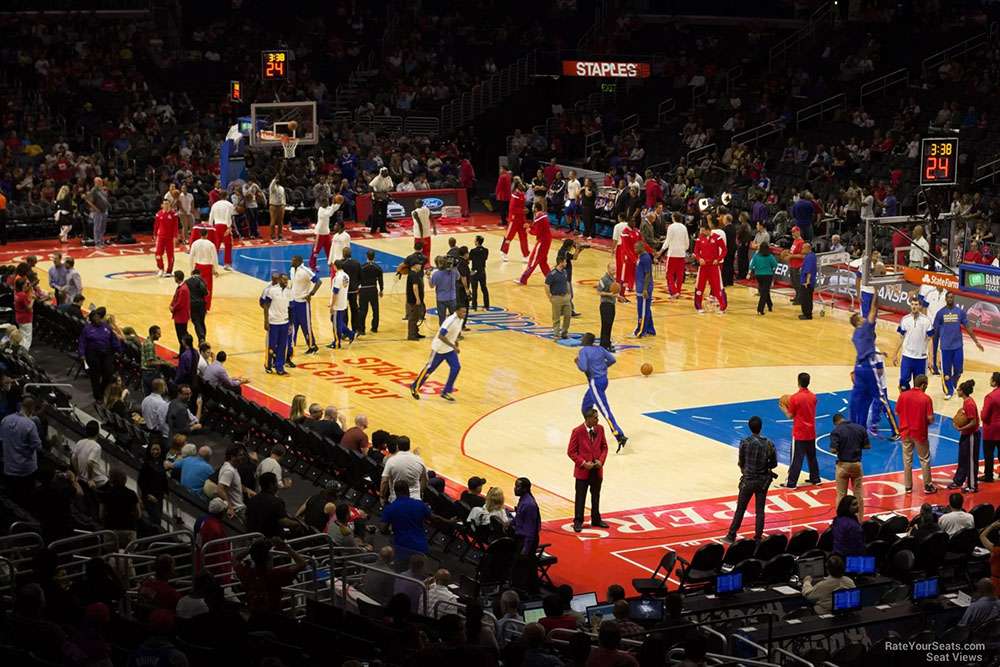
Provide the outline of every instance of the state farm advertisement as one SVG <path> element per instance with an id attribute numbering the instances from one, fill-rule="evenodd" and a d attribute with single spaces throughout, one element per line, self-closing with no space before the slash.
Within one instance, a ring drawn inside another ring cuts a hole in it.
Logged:
<path id="1" fill-rule="evenodd" d="M 650 63 L 602 61 L 563 61 L 562 72 L 564 76 L 606 78 L 648 78 L 650 74 Z"/>
<path id="2" fill-rule="evenodd" d="M 878 290 L 880 304 L 883 309 L 902 314 L 909 313 L 909 297 L 920 290 L 917 283 L 957 288 L 959 283 L 953 275 L 908 269 L 897 281 L 881 285 Z M 959 292 L 955 292 L 956 305 L 966 311 L 970 325 L 974 330 L 996 336 L 1000 336 L 1000 307 L 988 301 L 975 299 Z M 857 301 L 856 274 L 852 271 L 844 270 L 822 271 L 817 280 L 818 291 Z M 780 261 L 775 273 L 776 279 L 787 284 L 789 273 L 787 264 Z M 903 276 L 915 279 L 913 284 L 907 280 Z"/>

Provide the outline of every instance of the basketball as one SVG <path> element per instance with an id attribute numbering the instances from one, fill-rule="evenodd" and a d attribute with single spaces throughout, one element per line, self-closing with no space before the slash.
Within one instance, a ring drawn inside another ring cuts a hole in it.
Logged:
<path id="1" fill-rule="evenodd" d="M 649 376 L 653 371 L 653 367 L 651 363 L 646 362 L 641 365 L 640 371 L 643 376 Z"/>
<path id="2" fill-rule="evenodd" d="M 956 429 L 961 429 L 967 425 L 970 421 L 962 409 L 959 409 L 953 417 L 952 420 L 954 425 Z"/>
<path id="3" fill-rule="evenodd" d="M 785 395 L 780 396 L 778 400 L 779 405 L 783 408 L 787 409 L 790 403 L 791 396 L 787 394 L 783 394 Z"/>
<path id="4" fill-rule="evenodd" d="M 780 258 L 782 261 L 787 262 L 790 254 L 791 253 L 787 250 L 783 250 L 780 254 Z"/>
<path id="5" fill-rule="evenodd" d="M 340 205 L 342 205 L 345 201 L 343 196 L 339 194 L 338 194 L 334 196 L 334 203 Z"/>
<path id="6" fill-rule="evenodd" d="M 298 122 L 296 121 L 289 121 L 287 124 L 289 130 L 293 131 L 293 132 L 297 130 L 298 126 Z"/>
<path id="7" fill-rule="evenodd" d="M 609 286 L 608 291 L 612 294 L 618 295 L 620 292 L 621 287 L 620 284 L 616 282 L 612 282 Z"/>

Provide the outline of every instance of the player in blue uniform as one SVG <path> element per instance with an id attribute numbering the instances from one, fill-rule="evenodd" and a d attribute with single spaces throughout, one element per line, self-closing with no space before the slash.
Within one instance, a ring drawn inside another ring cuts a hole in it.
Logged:
<path id="1" fill-rule="evenodd" d="M 263 311 L 265 331 L 267 332 L 267 358 L 265 364 L 265 372 L 280 375 L 288 375 L 284 369 L 286 364 L 292 366 L 289 359 L 290 343 L 289 304 L 291 300 L 291 291 L 288 287 L 287 275 L 281 274 L 274 274 L 270 285 L 265 288 L 260 298 L 260 305 Z"/>
<path id="2" fill-rule="evenodd" d="M 297 343 L 299 331 L 302 331 L 304 341 L 307 346 L 306 354 L 314 354 L 319 352 L 312 323 L 311 306 L 311 300 L 322 284 L 315 271 L 304 265 L 302 256 L 296 255 L 292 257 L 289 278 L 291 294 L 290 313 L 290 319 L 292 327 L 291 342 L 292 348 Z"/>
<path id="3" fill-rule="evenodd" d="M 467 309 L 464 305 L 459 307 L 442 322 L 438 333 L 431 343 L 432 353 L 429 361 L 418 374 L 415 380 L 410 386 L 411 395 L 416 401 L 420 399 L 419 391 L 423 384 L 442 362 L 446 362 L 449 367 L 449 374 L 440 395 L 442 399 L 453 401 L 454 385 L 461 368 L 459 357 L 459 340 L 467 313 Z"/>
<path id="4" fill-rule="evenodd" d="M 858 313 L 852 314 L 850 321 L 854 329 L 852 339 L 856 352 L 856 359 L 852 379 L 853 383 L 849 406 L 850 418 L 854 423 L 865 425 L 872 434 L 877 435 L 883 409 L 892 427 L 893 438 L 898 437 L 899 430 L 888 400 L 883 359 L 876 347 L 877 294 L 873 294 L 868 310 L 867 316 L 863 317 Z"/>
<path id="5" fill-rule="evenodd" d="M 608 423 L 618 443 L 618 452 L 624 447 L 628 439 L 618 425 L 610 408 L 606 394 L 608 384 L 607 369 L 616 362 L 615 356 L 604 348 L 594 345 L 595 336 L 588 332 L 581 337 L 581 347 L 576 360 L 577 367 L 588 377 L 588 389 L 583 398 L 582 405 L 582 414 L 586 414 L 595 406 Z"/>
<path id="6" fill-rule="evenodd" d="M 945 306 L 939 310 L 934 319 L 933 328 L 939 335 L 940 344 L 942 381 L 946 401 L 951 399 L 958 384 L 964 368 L 964 354 L 962 330 L 963 327 L 980 351 L 985 350 L 968 324 L 966 312 L 955 305 L 954 293 L 948 292 L 945 298 Z"/>
<path id="7" fill-rule="evenodd" d="M 646 251 L 644 243 L 640 242 L 635 245 L 638 258 L 636 269 L 637 325 L 633 333 L 635 337 L 642 337 L 648 335 L 656 335 L 651 309 L 653 294 L 653 267 L 652 256 Z"/>

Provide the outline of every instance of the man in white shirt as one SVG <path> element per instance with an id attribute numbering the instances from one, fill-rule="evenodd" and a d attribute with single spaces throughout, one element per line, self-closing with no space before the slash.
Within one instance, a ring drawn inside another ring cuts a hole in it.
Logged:
<path id="1" fill-rule="evenodd" d="M 410 386 L 411 396 L 419 401 L 419 392 L 422 385 L 443 361 L 449 365 L 449 374 L 441 393 L 441 398 L 450 401 L 454 401 L 453 393 L 455 381 L 461 368 L 459 360 L 459 338 L 467 312 L 466 306 L 461 306 L 442 322 L 438 333 L 432 340 L 432 357 L 426 366 L 418 373 L 417 377 Z"/>
<path id="2" fill-rule="evenodd" d="M 335 272 L 335 262 L 344 258 L 343 251 L 351 246 L 351 238 L 349 233 L 345 229 L 343 221 L 336 223 L 335 232 L 332 237 L 332 250 L 328 255 L 328 263 L 330 267 L 330 273 L 332 276 Z"/>
<path id="3" fill-rule="evenodd" d="M 416 208 L 412 211 L 411 216 L 413 222 L 412 229 L 414 239 L 420 241 L 422 245 L 422 252 L 425 257 L 431 258 L 431 236 L 437 234 L 436 226 L 436 222 L 433 218 L 429 209 L 424 204 L 423 199 L 416 200 Z"/>
<path id="4" fill-rule="evenodd" d="M 230 518 L 237 517 L 243 518 L 246 508 L 244 498 L 244 487 L 237 467 L 242 463 L 245 453 L 242 445 L 231 445 L 225 452 L 225 461 L 219 469 L 217 490 L 219 497 L 226 501 Z M 255 495 L 248 490 L 249 495 Z"/>
<path id="5" fill-rule="evenodd" d="M 257 217 L 260 201 L 264 199 L 262 190 L 255 180 L 251 180 L 244 184 L 242 190 L 244 205 L 245 206 L 250 238 L 259 238 L 258 223 L 258 217 Z"/>
<path id="6" fill-rule="evenodd" d="M 915 268 L 923 268 L 930 256 L 930 250 L 929 243 L 924 234 L 924 230 L 922 225 L 918 225 L 914 227 L 909 251 L 908 266 Z"/>
<path id="7" fill-rule="evenodd" d="M 283 223 L 286 203 L 285 190 L 280 181 L 282 174 L 280 168 L 279 171 L 269 185 L 268 192 L 270 220 L 270 240 L 283 241 Z"/>
<path id="8" fill-rule="evenodd" d="M 214 229 L 216 251 L 222 246 L 224 250 L 224 269 L 232 272 L 232 256 L 233 242 L 232 231 L 233 217 L 242 212 L 242 207 L 238 207 L 226 198 L 217 200 L 212 206 L 209 213 L 209 222 Z"/>
<path id="9" fill-rule="evenodd" d="M 275 273 L 272 277 L 272 283 L 263 291 L 260 302 L 264 315 L 264 326 L 268 336 L 268 345 L 265 369 L 267 373 L 275 373 L 282 376 L 286 375 L 285 366 L 289 356 L 290 331 L 289 320 L 289 312 L 291 297 L 291 291 L 288 287 L 287 275 Z"/>
<path id="10" fill-rule="evenodd" d="M 666 277 L 670 298 L 675 300 L 679 297 L 684 281 L 686 256 L 690 243 L 690 238 L 686 227 L 677 212 L 671 214 L 671 222 L 667 228 L 666 236 L 657 257 L 658 261 L 663 255 L 667 256 Z"/>
<path id="11" fill-rule="evenodd" d="M 861 199 L 861 215 L 863 220 L 875 218 L 874 201 L 874 197 L 872 193 L 868 193 Z"/>
<path id="12" fill-rule="evenodd" d="M 457 613 L 458 609 L 458 596 L 450 590 L 449 585 L 451 581 L 449 571 L 443 568 L 436 571 L 433 583 L 428 587 L 427 600 L 427 606 L 432 618 L 439 618 L 445 615 Z"/>
<path id="13" fill-rule="evenodd" d="M 85 437 L 71 446 L 71 463 L 73 470 L 80 482 L 96 489 L 104 486 L 108 482 L 107 465 L 104 460 L 101 446 L 96 440 L 100 433 L 100 426 L 97 421 L 91 420 L 85 425 Z"/>
<path id="14" fill-rule="evenodd" d="M 963 509 L 963 497 L 961 493 L 956 492 L 949 495 L 949 511 L 939 517 L 938 524 L 941 529 L 951 537 L 966 528 L 975 528 L 975 522 L 973 516 Z"/>
<path id="15" fill-rule="evenodd" d="M 191 260 L 192 273 L 197 269 L 205 285 L 207 296 L 205 300 L 206 310 L 210 310 L 211 299 L 213 291 L 213 277 L 218 274 L 218 250 L 211 240 L 207 238 L 208 228 L 198 228 L 199 237 L 192 243 L 189 253 Z"/>
<path id="16" fill-rule="evenodd" d="M 946 306 L 946 292 L 944 287 L 926 284 L 920 287 L 918 294 L 918 298 L 923 306 L 928 319 L 933 323 L 937 314 L 942 308 Z M 939 335 L 937 331 L 932 334 L 932 349 L 930 358 L 931 364 L 931 370 L 934 375 L 939 375 L 938 360 L 938 356 Z"/>
<path id="17" fill-rule="evenodd" d="M 177 209 L 180 225 L 180 236 L 183 245 L 189 237 L 194 220 L 194 200 L 193 195 L 189 192 L 186 184 L 180 186 L 180 194 L 177 199 Z"/>
<path id="18" fill-rule="evenodd" d="M 286 489 L 292 487 L 292 478 L 283 478 L 283 471 L 280 462 L 286 451 L 284 446 L 280 444 L 276 444 L 271 450 L 270 455 L 261 461 L 258 465 L 255 474 L 256 478 L 259 480 L 263 474 L 270 473 L 275 475 L 279 489 Z"/>
<path id="19" fill-rule="evenodd" d="M 167 391 L 167 383 L 161 378 L 155 378 L 151 384 L 151 393 L 143 399 L 140 409 L 146 428 L 153 433 L 159 433 L 165 442 L 169 435 L 169 428 L 166 422 L 166 417 L 169 403 L 166 399 Z"/>
<path id="20" fill-rule="evenodd" d="M 911 312 L 902 318 L 897 328 L 897 332 L 902 336 L 892 356 L 893 360 L 900 368 L 899 386 L 901 391 L 909 389 L 913 380 L 918 376 L 926 374 L 926 365 L 930 341 L 933 334 L 933 323 L 922 311 L 918 298 L 912 298 L 910 302 Z"/>
<path id="21" fill-rule="evenodd" d="M 380 487 L 380 494 L 384 501 L 391 502 L 395 500 L 396 496 L 394 488 L 396 483 L 401 481 L 407 484 L 410 490 L 410 497 L 418 499 L 422 497 L 422 491 L 427 485 L 427 468 L 421 458 L 410 450 L 411 444 L 408 436 L 397 436 L 397 453 L 386 459 L 382 475 Z"/>
<path id="22" fill-rule="evenodd" d="M 845 561 L 840 555 L 832 555 L 827 563 L 828 576 L 815 583 L 813 582 L 811 577 L 804 577 L 802 588 L 802 595 L 809 601 L 813 603 L 815 614 L 829 614 L 832 610 L 833 593 L 839 590 L 856 588 L 853 580 L 845 576 Z"/>
<path id="23" fill-rule="evenodd" d="M 350 286 L 350 279 L 348 275 L 342 268 L 344 260 L 339 258 L 334 264 L 334 273 L 331 282 L 330 314 L 334 337 L 334 340 L 326 347 L 330 349 L 342 348 L 345 338 L 348 344 L 353 343 L 355 335 L 348 325 L 348 294 Z"/>
<path id="24" fill-rule="evenodd" d="M 369 183 L 372 193 L 371 232 L 387 232 L 387 208 L 389 200 L 389 193 L 394 190 L 394 184 L 387 167 L 381 167 L 379 173 Z"/>
<path id="25" fill-rule="evenodd" d="M 292 338 L 290 344 L 290 350 L 295 347 L 300 329 L 307 347 L 305 354 L 314 354 L 319 352 L 312 323 L 311 306 L 311 299 L 321 286 L 321 282 L 317 274 L 311 269 L 303 265 L 302 256 L 294 255 L 291 261 L 291 268 L 289 273 L 291 294 L 290 315 L 292 330 Z"/>
<path id="26" fill-rule="evenodd" d="M 317 262 L 320 251 L 325 251 L 329 264 L 334 258 L 331 252 L 332 241 L 330 221 L 332 217 L 341 207 L 342 203 L 338 203 L 334 201 L 317 209 L 317 221 L 314 232 L 315 234 L 315 239 L 309 262 L 309 267 L 315 272 L 317 269 Z"/>
<path id="27" fill-rule="evenodd" d="M 568 172 L 568 180 L 566 181 L 565 198 L 565 214 L 566 222 L 571 231 L 576 231 L 578 221 L 581 209 L 581 184 L 574 169 Z"/>

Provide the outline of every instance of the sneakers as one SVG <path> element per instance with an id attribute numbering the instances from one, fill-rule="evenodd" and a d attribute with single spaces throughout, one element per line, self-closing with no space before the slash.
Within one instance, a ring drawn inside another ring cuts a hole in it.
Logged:
<path id="1" fill-rule="evenodd" d="M 727 535 L 719 539 L 720 542 L 727 545 L 732 545 L 735 541 L 735 536 Z"/>
<path id="2" fill-rule="evenodd" d="M 501 262 L 505 263 L 509 261 L 508 255 L 506 253 L 502 253 L 500 254 Z"/>
<path id="3" fill-rule="evenodd" d="M 946 489 L 949 490 L 954 490 L 959 489 L 962 487 L 960 485 L 953 482 L 947 485 Z"/>
<path id="4" fill-rule="evenodd" d="M 308 348 L 305 352 L 306 356 L 307 355 L 317 354 L 319 352 L 319 348 L 317 346 L 313 346 Z"/>
<path id="5" fill-rule="evenodd" d="M 287 376 L 290 374 L 283 370 L 281 371 L 276 371 L 276 373 L 274 374 L 281 376 Z"/>
<path id="6" fill-rule="evenodd" d="M 702 315 L 706 314 L 706 311 L 702 309 L 696 309 L 696 313 L 700 315 Z"/>
<path id="7" fill-rule="evenodd" d="M 924 486 L 924 490 L 925 494 L 932 494 L 937 492 L 938 488 L 932 484 L 927 484 Z"/>
<path id="8" fill-rule="evenodd" d="M 617 448 L 616 453 L 620 452 L 626 445 L 627 441 L 628 441 L 628 437 L 623 435 L 618 435 L 617 438 L 618 445 Z"/>
<path id="9" fill-rule="evenodd" d="M 456 399 L 450 394 L 452 393 L 443 393 L 439 396 L 443 399 L 450 402 L 454 402 Z"/>
<path id="10" fill-rule="evenodd" d="M 420 400 L 420 397 L 418 392 L 411 384 L 410 389 L 410 393 L 412 398 L 416 400 Z"/>
<path id="11" fill-rule="evenodd" d="M 296 368 L 296 364 L 291 360 L 290 359 L 285 362 L 285 366 L 291 368 Z"/>
<path id="12" fill-rule="evenodd" d="M 798 485 L 791 485 L 786 482 L 787 483 L 783 483 L 779 484 L 779 487 L 789 489 L 796 489 Z"/>
<path id="13" fill-rule="evenodd" d="M 228 265 L 225 265 L 223 268 L 224 271 L 232 272 L 233 270 L 232 266 Z"/>
<path id="14" fill-rule="evenodd" d="M 331 342 L 331 343 L 325 346 L 328 349 L 335 349 L 338 347 L 337 346 L 336 342 Z"/>

